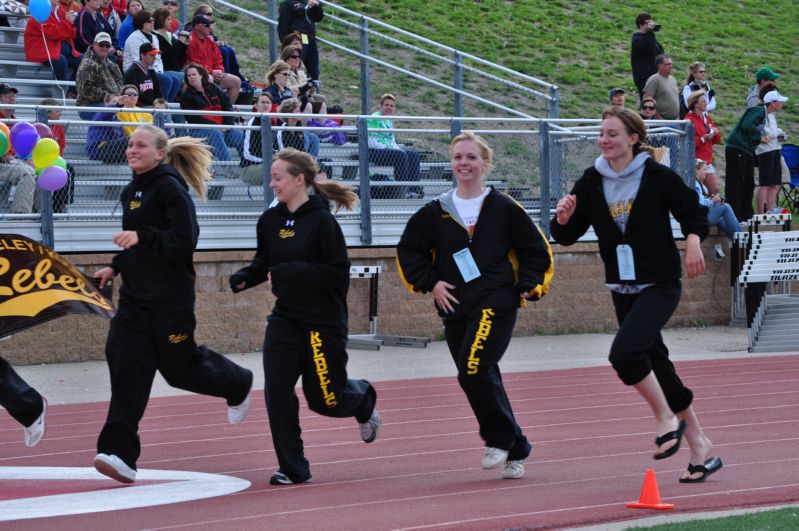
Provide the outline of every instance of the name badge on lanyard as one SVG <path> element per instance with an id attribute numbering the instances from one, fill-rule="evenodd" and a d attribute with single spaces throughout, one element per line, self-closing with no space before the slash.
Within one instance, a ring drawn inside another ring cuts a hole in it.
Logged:
<path id="1" fill-rule="evenodd" d="M 467 283 L 481 276 L 480 272 L 472 255 L 468 248 L 465 248 L 453 254 L 453 257 L 461 275 L 466 283 Z"/>
<path id="2" fill-rule="evenodd" d="M 619 276 L 620 280 L 635 280 L 634 262 L 632 249 L 629 245 L 623 244 L 619 244 L 616 249 Z"/>

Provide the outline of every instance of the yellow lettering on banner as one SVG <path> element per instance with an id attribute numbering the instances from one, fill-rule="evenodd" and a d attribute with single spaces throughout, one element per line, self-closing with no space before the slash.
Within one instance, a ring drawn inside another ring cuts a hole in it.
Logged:
<path id="1" fill-rule="evenodd" d="M 480 359 L 477 355 L 478 351 L 482 350 L 484 342 L 490 334 L 492 323 L 491 317 L 494 316 L 494 312 L 491 308 L 482 310 L 482 316 L 470 350 L 470 354 L 467 363 L 467 375 L 473 375 L 478 373 Z"/>
<path id="2" fill-rule="evenodd" d="M 327 407 L 334 407 L 337 403 L 336 398 L 334 393 L 327 390 L 331 382 L 328 377 L 329 372 L 326 358 L 322 348 L 322 341 L 319 332 L 310 331 L 310 342 L 312 349 L 314 362 L 317 376 L 320 384 L 320 388 L 324 402 Z"/>

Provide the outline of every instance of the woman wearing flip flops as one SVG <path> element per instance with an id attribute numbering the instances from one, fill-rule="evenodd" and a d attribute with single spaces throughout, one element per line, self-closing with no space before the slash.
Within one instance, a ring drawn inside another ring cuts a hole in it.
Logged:
<path id="1" fill-rule="evenodd" d="M 683 183 L 679 175 L 651 159 L 646 140 L 646 127 L 638 114 L 626 108 L 612 108 L 603 113 L 599 133 L 600 156 L 575 184 L 570 194 L 559 201 L 551 225 L 552 237 L 562 245 L 573 245 L 592 225 L 598 239 L 600 253 L 605 265 L 605 282 L 611 293 L 619 327 L 608 357 L 621 380 L 636 389 L 652 408 L 657 424 L 655 459 L 665 459 L 677 453 L 684 436 L 691 448 L 688 470 L 681 475 L 680 483 L 701 482 L 722 467 L 721 459 L 711 456 L 712 444 L 703 432 L 692 407 L 693 393 L 682 383 L 671 361 L 660 332 L 678 306 L 681 290 L 680 257 L 672 235 L 669 213 L 680 223 L 685 239 L 685 267 L 688 278 L 695 278 L 704 272 L 705 265 L 699 241 L 708 234 L 707 211 L 697 202 L 695 192 Z"/>

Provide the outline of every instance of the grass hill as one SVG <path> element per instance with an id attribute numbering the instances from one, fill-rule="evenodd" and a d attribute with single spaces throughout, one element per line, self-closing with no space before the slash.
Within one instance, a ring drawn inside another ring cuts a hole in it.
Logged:
<path id="1" fill-rule="evenodd" d="M 698 59 L 706 63 L 710 83 L 715 89 L 719 107 L 713 117 L 724 133 L 730 131 L 743 110 L 746 91 L 754 82 L 754 73 L 761 65 L 768 65 L 781 74 L 778 84 L 780 91 L 791 99 L 777 119 L 795 143 L 799 137 L 799 0 L 768 2 L 764 0 L 674 1 L 656 4 L 635 2 L 630 4 L 606 0 L 452 0 L 431 2 L 427 0 L 342 0 L 339 4 L 404 29 L 558 85 L 561 89 L 561 116 L 566 117 L 595 117 L 606 102 L 609 88 L 621 85 L 628 93 L 628 102 L 635 99 L 629 64 L 629 48 L 636 14 L 646 9 L 663 27 L 657 38 L 675 61 L 674 76 L 682 86 L 689 63 Z M 266 33 L 262 24 L 253 24 L 236 15 L 218 18 L 220 33 L 239 50 L 245 72 L 259 80 L 266 68 L 263 52 L 266 46 Z M 357 84 L 357 64 L 355 60 L 336 58 L 336 68 L 322 68 L 325 86 L 340 90 L 336 101 L 352 101 L 346 108 L 357 109 L 357 96 L 347 93 L 346 87 Z M 239 5 L 265 14 L 264 1 L 244 0 Z M 322 21 L 319 33 L 333 30 L 333 24 Z M 334 55 L 322 47 L 323 61 Z"/>

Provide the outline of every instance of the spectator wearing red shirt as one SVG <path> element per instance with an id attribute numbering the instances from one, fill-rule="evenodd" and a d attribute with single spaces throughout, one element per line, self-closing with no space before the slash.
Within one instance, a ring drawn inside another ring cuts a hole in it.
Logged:
<path id="1" fill-rule="evenodd" d="M 58 0 L 51 0 L 52 10 L 48 19 L 42 24 L 33 17 L 29 18 L 24 31 L 24 46 L 25 56 L 27 61 L 51 65 L 56 79 L 74 81 L 77 70 L 83 55 L 74 49 L 74 40 L 75 30 L 73 24 L 77 16 L 76 12 L 70 9 L 65 11 L 63 5 L 59 5 Z M 73 74 L 68 75 L 70 68 Z"/>
<path id="2" fill-rule="evenodd" d="M 202 66 L 210 75 L 212 79 L 221 89 L 225 90 L 231 103 L 236 103 L 241 87 L 241 79 L 225 72 L 221 53 L 218 46 L 210 36 L 211 32 L 211 23 L 206 17 L 199 15 L 192 18 L 192 27 L 191 40 L 188 46 L 186 56 L 187 62 Z"/>

